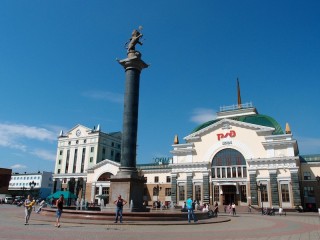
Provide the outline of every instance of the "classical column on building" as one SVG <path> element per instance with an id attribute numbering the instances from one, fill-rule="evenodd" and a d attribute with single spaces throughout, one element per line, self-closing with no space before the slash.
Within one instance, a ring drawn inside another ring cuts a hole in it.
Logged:
<path id="1" fill-rule="evenodd" d="M 271 196 L 272 206 L 278 208 L 279 206 L 279 191 L 277 177 L 277 170 L 275 169 L 269 169 L 270 183 L 271 192 Z"/>
<path id="2" fill-rule="evenodd" d="M 176 173 L 172 173 L 171 176 L 171 200 L 173 204 L 172 206 L 175 206 L 173 205 L 177 204 L 177 175 Z"/>
<path id="3" fill-rule="evenodd" d="M 249 170 L 248 173 L 249 173 L 250 185 L 250 191 L 251 205 L 258 205 L 258 193 L 256 177 L 256 170 Z"/>
<path id="4" fill-rule="evenodd" d="M 203 203 L 209 204 L 210 202 L 210 187 L 209 176 L 209 172 L 203 172 Z"/>
<path id="5" fill-rule="evenodd" d="M 78 178 L 75 178 L 75 183 L 74 187 L 73 192 L 77 197 L 78 195 L 77 189 L 78 187 L 78 182 L 79 182 Z"/>
<path id="6" fill-rule="evenodd" d="M 92 183 L 91 190 L 91 202 L 94 203 L 95 201 L 95 193 L 96 183 L 94 183 L 96 182 Z"/>
<path id="7" fill-rule="evenodd" d="M 82 196 L 81 196 L 85 201 L 86 199 L 86 185 L 87 179 L 85 178 L 83 178 L 82 183 Z"/>
<path id="8" fill-rule="evenodd" d="M 292 188 L 293 200 L 294 206 L 301 206 L 300 186 L 299 183 L 298 169 L 290 169 L 291 178 Z"/>
<path id="9" fill-rule="evenodd" d="M 193 173 L 188 172 L 187 175 L 187 181 L 186 185 L 187 183 L 186 190 L 187 196 L 186 196 L 187 198 L 191 197 L 192 200 L 194 198 L 193 191 L 193 180 L 192 182 L 193 177 Z"/>
<path id="10" fill-rule="evenodd" d="M 61 191 L 62 190 L 62 186 L 63 180 L 64 179 L 60 178 L 57 180 L 57 191 Z"/>
<path id="11" fill-rule="evenodd" d="M 67 184 L 66 182 L 67 186 L 67 191 L 70 191 L 70 180 L 72 179 L 68 178 L 67 179 Z"/>

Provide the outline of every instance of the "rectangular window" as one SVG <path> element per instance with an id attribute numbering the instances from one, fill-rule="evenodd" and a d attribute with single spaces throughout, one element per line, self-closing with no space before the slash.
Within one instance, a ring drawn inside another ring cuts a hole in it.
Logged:
<path id="1" fill-rule="evenodd" d="M 217 170 L 217 178 L 220 178 L 221 177 L 220 172 L 220 168 L 215 169 Z"/>
<path id="2" fill-rule="evenodd" d="M 239 178 L 243 177 L 242 176 L 242 168 L 241 167 L 237 167 L 237 173 Z"/>
<path id="3" fill-rule="evenodd" d="M 93 161 L 93 157 L 90 157 L 90 163 L 94 162 Z"/>
<path id="4" fill-rule="evenodd" d="M 57 173 L 60 174 L 60 169 L 58 169 Z"/>
<path id="5" fill-rule="evenodd" d="M 246 185 L 241 185 L 240 188 L 241 193 L 240 198 L 241 198 L 241 202 L 247 202 L 247 196 L 246 189 Z"/>
<path id="6" fill-rule="evenodd" d="M 201 201 L 202 200 L 201 195 L 201 186 L 199 185 L 195 185 L 195 196 L 196 200 Z"/>
<path id="7" fill-rule="evenodd" d="M 229 166 L 227 169 L 227 178 L 231 178 L 231 168 Z"/>
<path id="8" fill-rule="evenodd" d="M 214 201 L 218 202 L 219 200 L 219 186 L 214 186 Z"/>
<path id="9" fill-rule="evenodd" d="M 248 168 L 244 167 L 243 168 L 243 177 L 246 178 L 247 176 L 247 170 L 246 169 Z"/>
<path id="10" fill-rule="evenodd" d="M 61 159 L 59 159 L 58 164 L 59 165 L 61 165 Z"/>
<path id="11" fill-rule="evenodd" d="M 63 150 L 60 150 L 59 155 L 63 155 Z"/>
<path id="12" fill-rule="evenodd" d="M 281 190 L 282 198 L 282 202 L 290 202 L 289 189 L 289 188 L 288 184 L 281 184 Z"/>
<path id="13" fill-rule="evenodd" d="M 217 169 L 213 168 L 211 170 L 212 178 L 216 178 L 215 171 Z"/>
<path id="14" fill-rule="evenodd" d="M 90 151 L 93 152 L 94 152 L 94 147 L 91 147 Z"/>
<path id="15" fill-rule="evenodd" d="M 166 176 L 166 182 L 169 183 L 171 182 L 171 177 L 170 176 Z"/>
<path id="16" fill-rule="evenodd" d="M 179 201 L 185 201 L 185 187 L 183 186 L 179 186 L 178 191 L 179 189 Z"/>
<path id="17" fill-rule="evenodd" d="M 261 184 L 262 188 L 261 189 L 261 201 L 264 202 L 268 202 L 268 192 L 267 185 Z"/>
<path id="18" fill-rule="evenodd" d="M 171 196 L 171 188 L 165 188 L 165 196 Z"/>
<path id="19" fill-rule="evenodd" d="M 236 167 L 232 167 L 232 177 L 235 178 L 237 177 L 236 171 Z"/>
<path id="20" fill-rule="evenodd" d="M 307 197 L 314 197 L 315 196 L 314 192 L 314 188 L 312 187 L 304 187 L 304 196 Z"/>
<path id="21" fill-rule="evenodd" d="M 160 188 L 158 185 L 154 187 L 153 190 L 153 196 L 159 196 Z"/>
<path id="22" fill-rule="evenodd" d="M 78 149 L 75 149 L 74 158 L 73 169 L 73 173 L 76 173 L 77 157 Z"/>
<path id="23" fill-rule="evenodd" d="M 65 169 L 65 173 L 68 173 L 69 162 L 70 154 L 70 150 L 67 150 L 66 162 Z"/>
<path id="24" fill-rule="evenodd" d="M 83 173 L 84 171 L 84 165 L 86 152 L 86 148 L 84 148 L 83 147 L 82 152 L 81 167 L 80 172 Z"/>
<path id="25" fill-rule="evenodd" d="M 226 178 L 226 170 L 223 166 L 222 171 L 222 178 Z"/>
<path id="26" fill-rule="evenodd" d="M 154 177 L 154 182 L 157 183 L 159 182 L 159 177 L 157 176 Z"/>
<path id="27" fill-rule="evenodd" d="M 99 187 L 96 187 L 95 190 L 95 195 L 98 195 L 99 193 Z"/>
<path id="28" fill-rule="evenodd" d="M 105 195 L 109 195 L 109 187 L 103 187 L 102 190 L 102 194 Z"/>
<path id="29" fill-rule="evenodd" d="M 304 172 L 304 180 L 311 180 L 311 173 L 309 172 Z"/>

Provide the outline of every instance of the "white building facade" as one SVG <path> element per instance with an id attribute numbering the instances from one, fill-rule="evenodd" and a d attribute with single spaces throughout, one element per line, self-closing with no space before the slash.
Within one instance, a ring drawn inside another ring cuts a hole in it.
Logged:
<path id="1" fill-rule="evenodd" d="M 121 148 L 121 132 L 105 133 L 100 130 L 100 125 L 96 128 L 91 129 L 79 124 L 65 134 L 61 131 L 58 141 L 57 155 L 56 159 L 54 175 L 53 174 L 54 183 L 53 192 L 64 190 L 70 191 L 80 198 L 86 199 L 86 191 L 88 178 L 87 177 L 88 169 L 95 167 L 102 161 L 106 159 L 109 159 L 115 162 L 120 162 Z"/>
<path id="2" fill-rule="evenodd" d="M 313 210 L 320 206 L 320 181 L 316 180 L 320 173 L 320 155 L 303 157 L 299 156 L 297 141 L 293 138 L 289 125 L 283 131 L 280 125 L 272 117 L 259 114 L 251 104 L 224 108 L 218 113 L 216 119 L 205 123 L 199 126 L 190 134 L 184 138 L 185 142 L 180 144 L 176 135 L 170 157 L 147 164 L 138 164 L 137 168 L 140 175 L 145 177 L 145 185 L 144 198 L 145 204 L 150 206 L 158 202 L 167 206 L 171 204 L 182 206 L 188 197 L 203 203 L 224 205 L 234 203 L 240 206 L 247 206 L 268 207 L 292 209 L 298 206 L 308 209 Z M 109 134 L 101 132 L 99 128 L 95 129 L 90 129 L 81 125 L 77 125 L 65 134 L 61 133 L 58 140 L 57 158 L 53 177 L 55 182 L 53 192 L 60 190 L 69 190 L 87 202 L 98 204 L 107 204 L 112 201 L 109 197 L 110 189 L 110 178 L 118 172 L 120 166 L 121 142 L 121 133 L 117 132 Z"/>
<path id="3" fill-rule="evenodd" d="M 259 114 L 255 108 L 249 105 L 224 109 L 219 112 L 217 119 L 203 124 L 197 128 L 189 135 L 184 138 L 186 143 L 173 145 L 172 182 L 172 201 L 180 206 L 189 196 L 204 203 L 218 202 L 219 205 L 234 203 L 238 205 L 257 205 L 255 206 L 293 208 L 301 205 L 299 174 L 299 160 L 297 143 L 289 130 L 284 134 L 278 123 L 271 117 Z"/>
<path id="4" fill-rule="evenodd" d="M 52 172 L 40 172 L 36 173 L 12 173 L 11 179 L 9 183 L 9 189 L 8 187 L 9 192 L 13 194 L 14 195 L 23 195 L 30 194 L 34 196 L 36 196 L 40 198 L 45 198 L 49 195 L 50 195 L 53 185 L 53 183 Z"/>

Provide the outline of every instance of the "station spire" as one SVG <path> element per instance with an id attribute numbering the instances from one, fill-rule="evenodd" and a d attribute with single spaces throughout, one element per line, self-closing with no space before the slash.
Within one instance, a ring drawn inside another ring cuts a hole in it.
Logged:
<path id="1" fill-rule="evenodd" d="M 237 90 L 238 104 L 238 108 L 241 108 L 242 104 L 241 100 L 240 87 L 239 81 L 237 77 Z"/>

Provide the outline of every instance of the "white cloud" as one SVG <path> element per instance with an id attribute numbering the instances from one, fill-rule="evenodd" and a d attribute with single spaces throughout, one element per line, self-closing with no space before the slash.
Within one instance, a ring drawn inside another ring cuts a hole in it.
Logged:
<path id="1" fill-rule="evenodd" d="M 86 97 L 87 97 L 99 100 L 106 100 L 112 102 L 119 103 L 123 103 L 124 99 L 124 95 L 122 94 L 114 93 L 106 91 L 89 91 L 82 94 Z"/>
<path id="2" fill-rule="evenodd" d="M 42 159 L 53 161 L 55 161 L 56 155 L 53 153 L 43 149 L 36 149 L 30 153 Z"/>
<path id="3" fill-rule="evenodd" d="M 26 152 L 28 147 L 27 145 L 23 143 L 24 140 L 29 139 L 41 141 L 55 141 L 57 138 L 57 134 L 44 128 L 41 128 L 32 126 L 28 126 L 20 124 L 19 124 L 0 123 L 0 146 L 9 148 L 16 149 Z"/>
<path id="4" fill-rule="evenodd" d="M 191 117 L 190 121 L 194 122 L 198 124 L 201 124 L 211 120 L 216 119 L 216 114 L 214 110 L 210 109 L 200 108 L 196 108 L 198 109 L 194 109 Z"/>
<path id="5" fill-rule="evenodd" d="M 14 169 L 24 169 L 28 168 L 24 165 L 18 164 L 14 164 L 16 165 L 13 165 L 9 168 Z"/>

